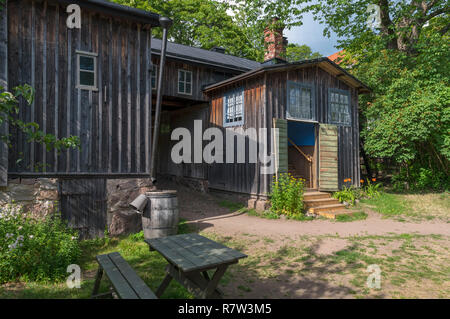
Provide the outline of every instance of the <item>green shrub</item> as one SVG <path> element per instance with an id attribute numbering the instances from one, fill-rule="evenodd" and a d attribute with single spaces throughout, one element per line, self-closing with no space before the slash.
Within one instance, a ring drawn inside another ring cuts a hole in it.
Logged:
<path id="1" fill-rule="evenodd" d="M 381 188 L 382 184 L 380 183 L 375 183 L 377 184 L 371 183 L 369 179 L 368 178 L 366 184 L 363 188 L 363 196 L 367 198 L 376 198 L 380 196 L 381 195 L 381 191 L 379 189 Z M 374 182 L 377 180 L 373 179 L 373 183 Z"/>
<path id="2" fill-rule="evenodd" d="M 22 209 L 14 205 L 10 205 L 0 209 L 0 283 L 11 281 L 19 279 L 26 281 L 58 281 L 68 277 L 67 266 L 76 263 L 81 253 L 80 246 L 76 231 L 69 229 L 66 224 L 62 221 L 59 215 L 47 216 L 41 219 L 37 219 L 23 212 Z"/>
<path id="3" fill-rule="evenodd" d="M 393 174 L 392 179 L 392 186 L 395 191 L 403 191 L 407 189 L 407 185 L 409 186 L 409 190 L 413 191 L 430 190 L 446 190 L 450 189 L 450 175 L 443 171 L 436 168 L 423 167 L 418 164 L 409 166 L 408 170 L 406 167 L 401 167 L 397 173 Z"/>
<path id="4" fill-rule="evenodd" d="M 270 198 L 271 206 L 270 210 L 277 215 L 281 215 L 283 214 L 289 217 L 299 216 L 304 213 L 304 205 L 303 201 L 304 187 L 304 179 L 296 179 L 287 173 L 279 174 L 278 181 L 275 176 L 272 185 L 272 191 L 269 196 Z"/>
<path id="5" fill-rule="evenodd" d="M 353 186 L 343 186 L 343 189 L 339 191 L 334 192 L 332 195 L 335 199 L 337 199 L 341 202 L 346 202 L 350 204 L 350 205 L 354 205 L 355 204 L 355 200 L 360 198 L 360 191 L 356 188 Z"/>
<path id="6" fill-rule="evenodd" d="M 369 179 L 366 179 L 365 185 L 363 180 L 360 182 L 365 186 L 358 188 L 357 188 L 352 185 L 348 187 L 344 185 L 342 190 L 334 192 L 332 196 L 337 199 L 341 202 L 345 202 L 349 203 L 349 205 L 353 206 L 357 199 L 366 198 L 374 198 L 379 197 L 381 193 L 380 189 L 382 185 L 381 183 L 371 183 Z M 375 179 L 372 180 L 375 181 Z"/>

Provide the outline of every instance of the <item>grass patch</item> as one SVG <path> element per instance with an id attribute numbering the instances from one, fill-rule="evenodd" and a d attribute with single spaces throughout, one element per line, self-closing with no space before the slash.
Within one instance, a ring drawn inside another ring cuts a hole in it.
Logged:
<path id="1" fill-rule="evenodd" d="M 93 288 L 95 276 L 98 265 L 95 260 L 96 255 L 104 254 L 116 251 L 120 253 L 123 257 L 139 275 L 152 290 L 155 292 L 165 276 L 165 267 L 168 263 L 157 251 L 150 252 L 147 244 L 143 241 L 144 237 L 142 230 L 141 232 L 124 237 L 114 238 L 100 238 L 92 240 L 86 240 L 81 242 L 82 255 L 79 263 L 82 273 L 81 289 L 69 289 L 64 281 L 59 283 L 18 282 L 8 283 L 0 286 L 0 298 L 41 299 L 89 298 Z M 161 298 L 185 298 L 190 299 L 194 297 L 183 287 L 175 281 L 173 279 Z M 190 232 L 190 228 L 183 219 L 179 222 L 179 233 L 185 233 Z M 100 293 L 108 291 L 108 285 L 105 277 L 101 282 Z"/>
<path id="2" fill-rule="evenodd" d="M 361 203 L 367 204 L 374 207 L 374 210 L 380 213 L 386 217 L 393 217 L 401 215 L 408 213 L 409 209 L 408 204 L 405 200 L 403 200 L 401 195 L 394 194 L 382 192 L 379 197 L 370 199 L 361 199 Z"/>
<path id="3" fill-rule="evenodd" d="M 249 216 L 254 216 L 267 219 L 278 219 L 281 217 L 277 214 L 272 212 L 267 210 L 268 211 L 259 212 L 254 209 L 247 209 L 247 211 L 246 211 Z"/>
<path id="4" fill-rule="evenodd" d="M 336 218 L 336 221 L 343 222 L 350 222 L 358 220 L 364 220 L 368 217 L 367 213 L 360 211 L 362 212 L 356 212 L 349 214 L 342 215 L 338 215 Z"/>

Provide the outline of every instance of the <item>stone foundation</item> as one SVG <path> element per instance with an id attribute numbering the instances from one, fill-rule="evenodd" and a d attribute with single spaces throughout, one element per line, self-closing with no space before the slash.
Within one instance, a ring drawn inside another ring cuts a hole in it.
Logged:
<path id="1" fill-rule="evenodd" d="M 0 208 L 8 204 L 14 203 L 24 208 L 24 211 L 30 211 L 35 217 L 44 216 L 54 213 L 58 208 L 58 186 L 57 179 L 51 178 L 44 178 L 24 179 L 19 178 L 8 180 L 8 186 L 4 187 L 0 187 Z"/>
<path id="2" fill-rule="evenodd" d="M 143 194 L 154 189 L 149 179 L 109 179 L 107 182 L 107 195 L 108 199 L 107 204 L 107 222 L 110 235 L 114 236 L 139 232 L 142 228 L 141 215 L 136 213 L 137 212 L 128 205 L 140 194 Z"/>
<path id="3" fill-rule="evenodd" d="M 150 179 L 142 179 L 131 178 L 127 179 L 107 179 L 107 212 L 105 217 L 110 235 L 115 236 L 128 234 L 142 231 L 141 216 L 128 206 L 138 195 L 153 190 Z M 4 187 L 0 187 L 0 208 L 9 204 L 15 203 L 23 208 L 25 212 L 30 212 L 37 217 L 42 217 L 56 212 L 59 208 L 58 178 L 18 178 L 8 180 L 8 186 Z"/>

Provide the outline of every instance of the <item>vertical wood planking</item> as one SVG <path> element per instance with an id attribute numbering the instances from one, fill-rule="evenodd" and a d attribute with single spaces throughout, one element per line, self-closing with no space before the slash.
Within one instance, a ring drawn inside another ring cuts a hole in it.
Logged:
<path id="1" fill-rule="evenodd" d="M 0 85 L 3 89 L 8 90 L 8 10 L 7 6 L 2 4 L 0 7 L 1 12 L 0 13 Z M 0 140 L 0 186 L 7 186 L 8 182 L 8 145 L 4 142 Z M 4 136 L 4 135 L 8 134 L 8 123 L 4 122 L 0 126 L 0 134 Z"/>

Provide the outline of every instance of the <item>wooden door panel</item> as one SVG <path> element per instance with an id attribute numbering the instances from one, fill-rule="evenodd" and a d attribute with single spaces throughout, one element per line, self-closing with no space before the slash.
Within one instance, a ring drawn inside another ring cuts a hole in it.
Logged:
<path id="1" fill-rule="evenodd" d="M 338 130 L 336 125 L 320 124 L 319 131 L 319 190 L 332 191 L 338 190 Z"/>

